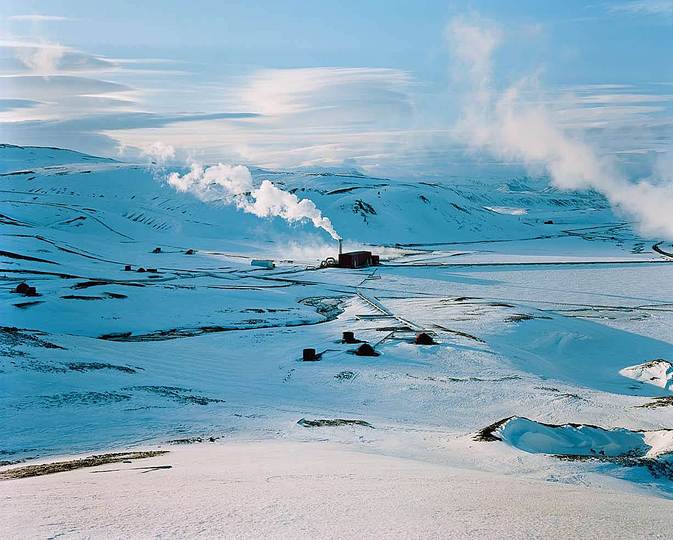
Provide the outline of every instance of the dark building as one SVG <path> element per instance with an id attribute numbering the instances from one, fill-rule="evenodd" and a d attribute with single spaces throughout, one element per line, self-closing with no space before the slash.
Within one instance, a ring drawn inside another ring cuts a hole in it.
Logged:
<path id="1" fill-rule="evenodd" d="M 355 252 L 339 253 L 338 266 L 342 268 L 359 268 L 378 265 L 379 263 L 379 256 L 375 255 L 368 251 L 353 251 Z"/>

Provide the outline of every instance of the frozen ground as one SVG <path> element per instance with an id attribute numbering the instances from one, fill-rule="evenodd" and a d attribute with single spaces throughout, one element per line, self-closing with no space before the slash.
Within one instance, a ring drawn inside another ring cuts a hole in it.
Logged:
<path id="1" fill-rule="evenodd" d="M 473 537 L 489 533 L 507 511 L 512 532 L 522 523 L 535 523 L 561 499 L 566 517 L 578 506 L 596 519 L 588 537 L 610 537 L 623 521 L 625 537 L 655 535 L 658 516 L 672 508 L 673 472 L 668 462 L 673 414 L 669 369 L 673 358 L 673 270 L 670 243 L 641 238 L 594 193 L 562 193 L 533 180 L 452 180 L 444 184 L 370 178 L 357 173 L 252 171 L 256 182 L 266 179 L 316 203 L 344 237 L 346 249 L 367 244 L 384 259 L 380 268 L 359 270 L 316 269 L 320 259 L 335 254 L 332 240 L 307 225 L 291 226 L 277 218 L 263 220 L 218 203 L 207 204 L 163 185 L 156 171 L 56 149 L 0 147 L 1 297 L 6 315 L 0 333 L 0 458 L 10 467 L 53 456 L 212 437 L 217 442 L 189 447 L 171 444 L 167 462 L 183 466 L 134 476 L 91 474 L 91 469 L 0 483 L 6 508 L 34 509 L 35 521 L 11 520 L 17 536 L 64 533 L 77 536 L 90 528 L 98 535 L 115 535 L 120 521 L 106 521 L 82 502 L 60 531 L 45 528 L 53 509 L 46 502 L 26 503 L 31 494 L 52 494 L 66 480 L 67 497 L 78 497 L 106 477 L 113 494 L 152 478 L 203 485 L 203 494 L 217 486 L 188 465 L 214 453 L 215 473 L 226 477 L 228 452 L 238 456 L 236 478 L 248 476 L 244 489 L 255 492 L 261 479 L 242 466 L 243 447 L 273 471 L 284 466 L 293 471 L 299 455 L 311 471 L 306 490 L 288 487 L 309 513 L 314 487 L 327 502 L 346 490 L 355 501 L 342 512 L 343 536 L 354 535 L 349 525 L 356 522 L 364 500 L 397 488 L 388 478 L 370 487 L 365 465 L 355 468 L 353 486 L 327 472 L 363 459 L 376 471 L 393 464 L 401 476 L 399 497 L 427 497 L 427 478 L 437 474 L 459 479 L 464 499 L 439 482 L 430 491 L 446 503 L 437 510 L 428 502 L 398 514 L 410 535 L 441 534 L 436 523 Z M 270 495 L 264 507 L 274 518 L 249 534 L 279 536 L 313 532 L 306 520 L 295 522 L 283 501 Z M 361 357 L 339 339 L 346 329 L 375 346 L 381 356 Z M 530 489 L 534 503 L 503 507 L 507 495 L 491 488 L 495 482 L 521 495 Z M 387 498 L 370 508 L 381 515 L 409 505 Z M 416 346 L 412 339 L 419 329 L 433 334 L 436 345 Z M 168 535 L 198 533 L 175 524 L 151 530 Z M 304 346 L 323 352 L 320 362 L 300 362 Z M 479 497 L 489 497 L 488 527 L 480 528 L 484 508 L 474 508 Z M 24 296 L 11 291 L 22 281 L 36 287 L 38 296 Z M 274 258 L 274 271 L 250 266 L 255 257 Z M 557 513 L 540 525 L 540 536 L 553 536 Z M 388 529 L 369 531 L 394 536 L 404 531 L 395 516 Z M 248 524 L 231 512 L 232 528 Z M 232 498 L 241 484 L 221 488 Z M 347 425 L 334 419 L 367 422 Z M 610 500 L 630 501 L 609 507 Z"/>
<path id="2" fill-rule="evenodd" d="M 5 481 L 0 486 L 3 499 L 3 525 L 21 537 L 103 537 L 138 538 L 152 534 L 160 537 L 247 538 L 504 538 L 667 538 L 670 525 L 670 502 L 653 496 L 575 485 L 567 485 L 425 463 L 415 460 L 371 454 L 332 443 L 263 442 L 204 444 L 180 448 L 167 455 L 128 464 L 115 464 L 44 477 Z"/>

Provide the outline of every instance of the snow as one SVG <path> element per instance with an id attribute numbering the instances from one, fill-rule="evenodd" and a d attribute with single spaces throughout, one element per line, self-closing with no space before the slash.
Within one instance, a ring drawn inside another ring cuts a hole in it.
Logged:
<path id="1" fill-rule="evenodd" d="M 138 538 L 142 537 L 329 538 L 522 538 L 661 538 L 669 526 L 670 502 L 650 496 L 525 479 L 355 451 L 337 444 L 258 441 L 222 444 L 207 443 L 186 447 L 171 447 L 168 455 L 124 464 L 116 464 L 41 477 L 1 482 L 0 493 L 4 502 L 0 511 L 4 527 L 22 538 Z M 150 469 L 170 465 L 169 469 Z"/>
<path id="2" fill-rule="evenodd" d="M 511 418 L 497 431 L 505 442 L 527 452 L 574 456 L 643 456 L 652 457 L 673 451 L 673 431 L 659 430 L 652 432 L 638 432 L 621 428 L 607 430 L 596 426 L 578 425 L 562 425 L 558 426 L 542 424 L 526 418 Z"/>
<path id="3" fill-rule="evenodd" d="M 499 206 L 486 206 L 485 208 L 496 213 L 501 214 L 517 216 L 518 215 L 525 215 L 527 212 L 527 210 L 523 208 L 497 207 Z"/>
<path id="4" fill-rule="evenodd" d="M 673 381 L 673 366 L 670 362 L 663 360 L 652 360 L 652 361 L 637 365 L 624 368 L 618 372 L 624 376 L 641 382 L 654 385 L 663 388 L 668 389 Z"/>
<path id="5" fill-rule="evenodd" d="M 0 173 L 20 171 L 25 171 L 29 168 L 55 167 L 54 166 L 71 164 L 76 167 L 83 168 L 82 165 L 91 163 L 95 164 L 115 162 L 111 159 L 93 156 L 70 150 L 54 148 L 50 148 L 26 146 L 20 146 L 5 144 L 0 144 L 0 151 L 2 158 L 0 161 Z"/>
<path id="6" fill-rule="evenodd" d="M 183 536 L 227 526 L 246 532 L 245 506 L 268 485 L 242 458 L 248 452 L 273 477 L 312 468 L 305 485 L 285 483 L 256 509 L 280 509 L 268 523 L 257 513 L 258 535 L 295 536 L 334 529 L 348 536 L 363 530 L 393 536 L 489 535 L 502 522 L 515 537 L 532 521 L 547 519 L 540 536 L 584 526 L 590 537 L 618 529 L 652 535 L 673 491 L 671 479 L 639 465 L 559 460 L 558 453 L 631 452 L 663 460 L 670 445 L 671 407 L 648 407 L 654 398 L 671 398 L 667 364 L 673 361 L 673 267 L 668 257 L 651 249 L 658 240 L 639 238 L 596 193 L 549 190 L 543 182 L 457 179 L 427 183 L 369 177 L 363 173 L 325 171 L 273 171 L 249 168 L 253 185 L 268 181 L 301 199 L 310 199 L 343 237 L 345 249 L 367 249 L 382 255 L 381 267 L 356 270 L 317 267 L 323 258 L 336 255 L 335 241 L 309 223 L 257 217 L 220 201 L 204 201 L 165 184 L 169 172 L 53 149 L 1 147 L 0 226 L 4 246 L 0 261 L 0 298 L 7 314 L 0 330 L 0 460 L 12 462 L 110 450 L 191 437 L 216 437 L 214 446 L 170 447 L 173 470 L 134 473 L 133 487 L 170 493 L 162 514 L 176 517 L 164 526 L 151 508 L 152 526 L 163 535 Z M 83 502 L 105 482 L 105 504 L 127 517 L 141 511 L 122 495 L 133 488 L 119 474 L 78 471 L 50 477 L 0 483 L 0 489 L 16 495 L 17 506 L 42 517 L 72 510 L 71 517 L 31 523 L 13 517 L 12 529 L 30 536 L 58 533 L 37 523 L 66 523 L 60 530 L 82 537 L 88 529 L 108 537 L 143 524 Z M 508 417 L 535 419 L 509 423 L 509 441 L 481 442 L 473 438 L 484 427 Z M 380 357 L 358 357 L 340 338 L 345 329 L 376 347 Z M 237 456 L 239 481 L 211 477 L 192 463 L 218 462 L 217 475 L 228 473 L 227 456 Z M 357 419 L 373 426 L 304 427 L 301 419 Z M 512 493 L 534 493 L 535 507 L 502 503 Z M 320 520 L 309 520 L 313 489 L 326 499 Z M 419 328 L 431 333 L 437 344 L 419 347 L 412 342 Z M 353 480 L 339 474 L 354 459 L 377 473 L 357 469 Z M 25 297 L 12 291 L 22 280 L 37 288 L 38 297 Z M 352 498 L 342 520 L 332 509 L 345 493 Z M 301 362 L 303 347 L 323 352 L 320 362 Z M 526 208 L 525 215 L 497 214 L 483 207 Z M 76 502 L 59 510 L 48 502 L 61 493 Z M 397 521 L 363 520 L 363 511 L 394 516 Z M 251 267 L 252 259 L 273 259 L 276 268 Z M 443 474 L 452 479 L 447 489 L 428 480 Z M 587 512 L 585 522 L 566 520 L 573 511 Z M 206 495 L 222 506 L 209 515 Z M 559 500 L 568 511 L 548 514 Z M 400 477 L 385 477 L 385 467 L 400 471 Z M 627 498 L 633 505 L 608 505 Z M 494 497 L 480 506 L 477 497 Z M 408 505 L 420 498 L 426 506 Z"/>

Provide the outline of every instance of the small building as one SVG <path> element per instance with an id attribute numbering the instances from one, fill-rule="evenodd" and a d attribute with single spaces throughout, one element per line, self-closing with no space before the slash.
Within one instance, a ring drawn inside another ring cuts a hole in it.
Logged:
<path id="1" fill-rule="evenodd" d="M 359 268 L 371 266 L 375 266 L 379 264 L 379 255 L 374 255 L 369 251 L 352 251 L 354 252 L 339 253 L 338 262 L 338 267 L 345 268 Z"/>
<path id="2" fill-rule="evenodd" d="M 275 264 L 273 260 L 263 259 L 255 259 L 251 260 L 251 265 L 254 266 L 269 269 L 273 269 L 275 268 Z"/>

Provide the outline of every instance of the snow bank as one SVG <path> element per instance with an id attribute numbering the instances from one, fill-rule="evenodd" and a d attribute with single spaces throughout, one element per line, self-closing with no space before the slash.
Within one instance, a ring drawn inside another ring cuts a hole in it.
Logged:
<path id="1" fill-rule="evenodd" d="M 522 208 L 516 208 L 496 206 L 485 206 L 486 209 L 499 214 L 508 215 L 523 215 L 527 214 L 527 210 Z"/>
<path id="2" fill-rule="evenodd" d="M 541 423 L 523 417 L 513 417 L 498 427 L 495 432 L 501 439 L 512 446 L 529 453 L 543 453 L 555 455 L 580 456 L 600 455 L 610 457 L 626 456 L 637 457 L 654 457 L 661 454 L 673 451 L 673 431 L 668 430 L 648 431 L 634 431 L 623 428 L 606 429 L 595 426 L 576 424 L 553 425 Z"/>
<path id="3" fill-rule="evenodd" d="M 624 368 L 618 372 L 625 377 L 666 389 L 670 388 L 673 381 L 673 365 L 667 361 L 662 359 L 659 359 L 648 362 Z"/>

